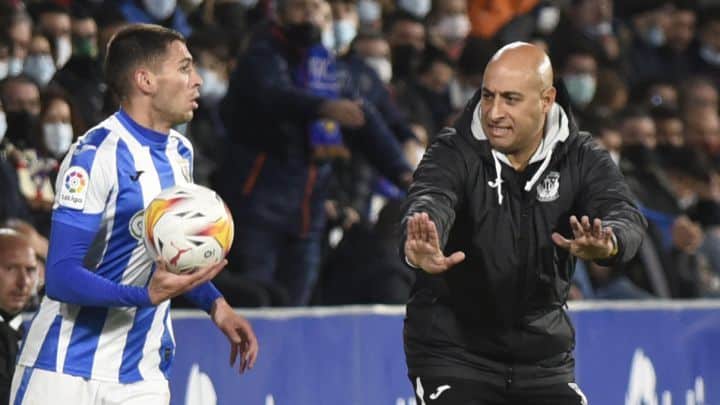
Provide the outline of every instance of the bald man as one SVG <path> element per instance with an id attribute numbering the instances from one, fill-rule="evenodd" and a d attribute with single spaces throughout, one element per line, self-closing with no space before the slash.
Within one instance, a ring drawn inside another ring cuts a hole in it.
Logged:
<path id="1" fill-rule="evenodd" d="M 443 129 L 429 149 L 416 172 L 405 208 L 402 249 L 405 261 L 418 274 L 408 306 L 404 334 L 408 370 L 419 404 L 519 404 L 546 405 L 583 404 L 587 401 L 574 380 L 574 331 L 564 310 L 576 257 L 607 265 L 630 260 L 640 245 L 645 221 L 631 200 L 630 192 L 607 152 L 598 148 L 587 133 L 580 133 L 566 105 L 557 103 L 550 59 L 538 47 L 525 43 L 511 43 L 498 51 L 485 68 L 482 89 L 471 99 L 453 128 Z"/>
<path id="2" fill-rule="evenodd" d="M 38 280 L 36 255 L 28 239 L 19 233 L 9 228 L 0 228 L 0 403 L 6 404 L 9 400 L 9 393 L 21 334 L 19 330 L 22 320 L 18 315 L 26 306 L 34 294 Z"/>

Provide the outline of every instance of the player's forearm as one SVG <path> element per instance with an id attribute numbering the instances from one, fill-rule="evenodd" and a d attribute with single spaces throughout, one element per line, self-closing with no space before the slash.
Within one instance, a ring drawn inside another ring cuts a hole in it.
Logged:
<path id="1" fill-rule="evenodd" d="M 143 307 L 152 306 L 147 289 L 141 287 L 121 285 L 94 273 L 83 266 L 83 260 L 95 235 L 93 232 L 53 220 L 50 242 L 50 248 L 46 271 L 46 293 L 48 297 L 58 301 L 85 306 L 112 307 L 132 306 Z"/>
<path id="2" fill-rule="evenodd" d="M 198 286 L 185 294 L 185 297 L 193 303 L 197 307 L 208 313 L 210 313 L 216 300 L 222 296 L 212 282 L 208 282 Z"/>

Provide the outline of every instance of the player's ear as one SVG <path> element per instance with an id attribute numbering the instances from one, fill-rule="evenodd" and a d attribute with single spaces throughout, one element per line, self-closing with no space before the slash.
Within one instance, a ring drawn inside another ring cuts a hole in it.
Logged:
<path id="1" fill-rule="evenodd" d="M 543 113 L 548 113 L 554 104 L 555 102 L 557 92 L 554 86 L 550 86 L 544 90 L 541 94 L 541 98 Z"/>
<path id="2" fill-rule="evenodd" d="M 134 71 L 132 79 L 134 83 L 143 94 L 151 94 L 155 93 L 157 85 L 157 80 L 153 72 L 148 69 L 143 68 L 139 68 Z"/>

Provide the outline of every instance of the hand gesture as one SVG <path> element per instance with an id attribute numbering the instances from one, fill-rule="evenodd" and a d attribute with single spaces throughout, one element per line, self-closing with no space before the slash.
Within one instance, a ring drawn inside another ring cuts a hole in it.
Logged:
<path id="1" fill-rule="evenodd" d="M 609 258 L 615 249 L 613 232 L 610 227 L 602 228 L 602 220 L 595 218 L 591 226 L 589 218 L 584 215 L 580 222 L 575 215 L 570 217 L 570 224 L 575 239 L 568 240 L 556 232 L 552 234 L 552 240 L 560 247 L 567 250 L 576 257 L 586 260 L 593 260 Z"/>
<path id="2" fill-rule="evenodd" d="M 153 274 L 148 287 L 148 291 L 152 305 L 157 305 L 166 300 L 182 294 L 194 288 L 199 285 L 211 280 L 226 266 L 228 260 L 224 260 L 216 264 L 200 268 L 190 273 L 178 274 L 168 271 L 166 262 L 162 259 L 158 258 L 155 272 Z"/>
<path id="3" fill-rule="evenodd" d="M 361 102 L 347 99 L 339 99 L 337 100 L 329 100 L 322 103 L 320 107 L 319 114 L 320 116 L 337 121 L 342 126 L 354 128 L 361 127 L 365 122 L 364 112 L 362 111 Z"/>
<path id="4" fill-rule="evenodd" d="M 404 252 L 407 259 L 411 265 L 418 267 L 431 274 L 436 274 L 444 272 L 465 259 L 465 254 L 459 251 L 454 253 L 448 257 L 445 257 L 440 247 L 439 238 L 435 224 L 431 221 L 426 213 L 415 213 L 407 220 L 407 238 L 404 245 Z"/>
<path id="5" fill-rule="evenodd" d="M 239 371 L 242 375 L 246 370 L 253 368 L 259 352 L 259 345 L 257 339 L 249 322 L 243 317 L 237 314 L 227 303 L 224 298 L 219 298 L 215 303 L 211 312 L 213 321 L 217 326 L 227 337 L 231 345 L 230 366 L 233 367 L 236 361 L 238 354 L 240 355 L 239 366 Z"/>

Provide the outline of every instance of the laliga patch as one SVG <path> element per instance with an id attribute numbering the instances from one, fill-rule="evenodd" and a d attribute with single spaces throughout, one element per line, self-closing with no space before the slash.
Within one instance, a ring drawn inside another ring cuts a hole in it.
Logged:
<path id="1" fill-rule="evenodd" d="M 58 204 L 69 208 L 78 209 L 82 209 L 85 204 L 86 196 L 89 184 L 88 185 L 89 177 L 87 171 L 83 168 L 79 166 L 72 166 L 66 171 L 63 179 L 62 186 L 58 196 Z"/>

